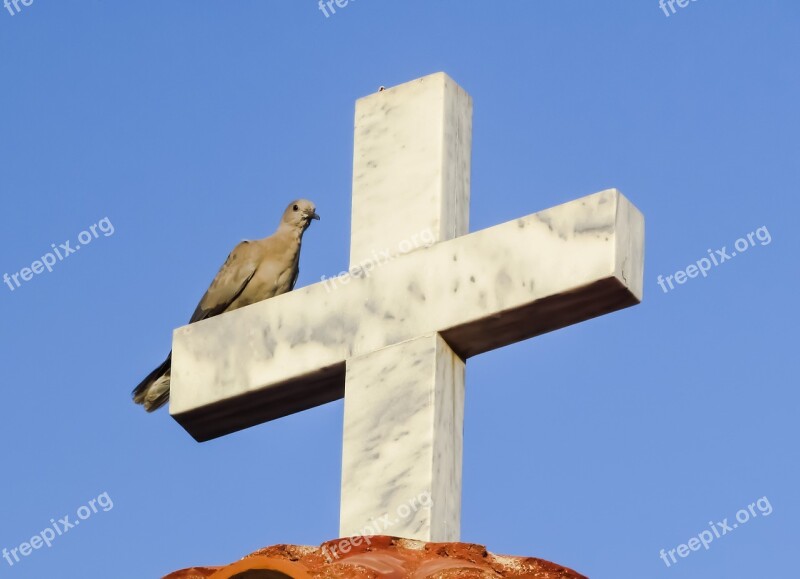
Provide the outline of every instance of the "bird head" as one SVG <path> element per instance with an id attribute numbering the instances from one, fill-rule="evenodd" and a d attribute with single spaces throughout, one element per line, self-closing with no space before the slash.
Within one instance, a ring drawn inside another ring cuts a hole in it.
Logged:
<path id="1" fill-rule="evenodd" d="M 303 231 L 309 227 L 311 221 L 320 219 L 315 210 L 315 205 L 310 201 L 303 199 L 298 199 L 288 205 L 283 215 L 281 224 L 300 229 Z"/>

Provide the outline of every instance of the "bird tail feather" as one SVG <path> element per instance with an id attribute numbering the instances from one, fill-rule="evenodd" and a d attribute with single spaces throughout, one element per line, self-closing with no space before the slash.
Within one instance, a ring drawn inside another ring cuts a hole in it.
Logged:
<path id="1" fill-rule="evenodd" d="M 166 360 L 148 375 L 132 392 L 133 401 L 137 404 L 143 405 L 146 411 L 153 412 L 168 402 L 170 390 L 171 366 L 171 357 L 172 353 L 171 351 Z"/>

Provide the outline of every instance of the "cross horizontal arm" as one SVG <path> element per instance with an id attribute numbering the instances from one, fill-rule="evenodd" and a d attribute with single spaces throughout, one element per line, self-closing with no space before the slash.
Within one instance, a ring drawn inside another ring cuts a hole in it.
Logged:
<path id="1" fill-rule="evenodd" d="M 420 249 L 365 270 L 365 275 L 351 277 L 347 285 L 319 283 L 174 331 L 171 414 L 197 440 L 204 441 L 343 397 L 346 360 L 431 333 L 439 333 L 462 359 L 633 305 L 642 300 L 644 225 L 642 214 L 618 191 L 611 189 L 497 226 Z"/>

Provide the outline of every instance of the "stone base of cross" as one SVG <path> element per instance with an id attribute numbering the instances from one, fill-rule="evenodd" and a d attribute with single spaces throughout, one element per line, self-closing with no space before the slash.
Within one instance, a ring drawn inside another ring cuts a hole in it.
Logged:
<path id="1" fill-rule="evenodd" d="M 471 356 L 637 304 L 642 299 L 644 223 L 641 213 L 617 190 L 608 190 L 468 235 L 472 101 L 465 91 L 441 72 L 362 98 L 356 104 L 350 271 L 354 274 L 333 284 L 318 283 L 178 330 L 174 334 L 171 415 L 200 442 L 345 397 L 340 536 L 357 536 L 383 518 L 393 526 L 378 533 L 428 541 L 458 541 L 460 519 L 465 360 Z M 425 509 L 409 506 L 427 496 Z M 429 239 L 430 245 L 411 242 Z"/>

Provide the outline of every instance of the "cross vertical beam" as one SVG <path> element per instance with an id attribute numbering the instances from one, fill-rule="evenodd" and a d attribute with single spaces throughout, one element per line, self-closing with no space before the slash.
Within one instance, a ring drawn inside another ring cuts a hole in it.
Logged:
<path id="1" fill-rule="evenodd" d="M 428 541 L 458 541 L 460 529 L 461 474 L 465 364 L 436 332 L 348 360 L 346 370 L 342 488 L 340 536 L 357 535 L 379 517 L 390 514 L 392 535 Z M 374 260 L 374 254 L 398 255 L 425 243 L 445 241 L 468 233 L 469 213 L 472 103 L 469 95 L 444 73 L 435 74 L 362 98 L 356 103 L 351 251 L 351 269 Z M 396 516 L 399 511 L 424 494 L 432 500 L 432 509 L 411 509 L 408 515 Z"/>
<path id="2" fill-rule="evenodd" d="M 376 533 L 363 532 L 384 515 L 389 515 L 389 529 L 381 522 L 377 533 L 429 541 L 458 541 L 460 530 L 461 483 L 465 364 L 437 332 L 348 360 L 346 374 L 340 531 L 342 537 Z M 431 509 L 417 508 L 428 499 L 420 500 L 425 495 L 432 503 Z"/>
<path id="3" fill-rule="evenodd" d="M 466 234 L 469 228 L 469 212 L 472 124 L 472 98 L 445 73 L 436 73 L 359 99 L 356 104 L 354 148 L 350 266 L 356 266 L 374 259 L 373 251 L 388 250 L 394 255 L 402 252 L 402 245 L 426 230 L 432 232 L 435 242 L 444 241 Z"/>

